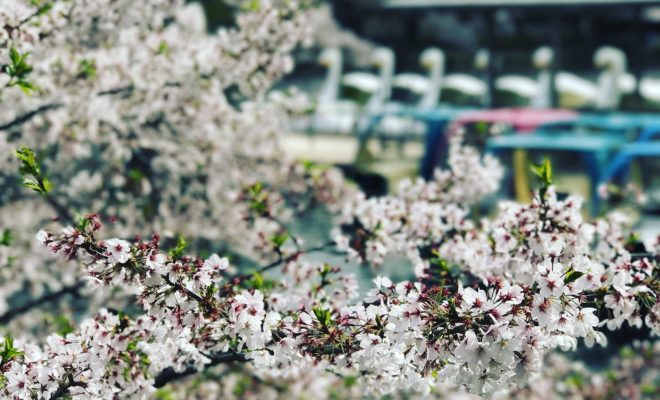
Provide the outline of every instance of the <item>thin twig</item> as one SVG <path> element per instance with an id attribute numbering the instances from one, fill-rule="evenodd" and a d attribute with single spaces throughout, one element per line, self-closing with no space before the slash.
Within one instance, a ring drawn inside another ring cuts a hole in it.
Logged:
<path id="1" fill-rule="evenodd" d="M 18 307 L 14 307 L 4 314 L 0 316 L 0 324 L 6 324 L 16 317 L 44 304 L 51 302 L 67 294 L 77 295 L 84 285 L 84 282 L 78 282 L 76 285 L 65 287 L 57 291 L 49 293 L 41 297 L 28 302 Z"/>
<path id="2" fill-rule="evenodd" d="M 159 373 L 154 380 L 154 387 L 160 388 L 171 382 L 201 372 L 196 368 L 191 366 L 183 371 L 177 372 L 171 367 L 169 367 Z M 205 365 L 204 368 L 205 369 L 225 363 L 237 362 L 244 362 L 248 359 L 244 354 L 231 351 L 232 352 L 225 352 L 216 354 L 211 357 L 211 362 Z"/>
<path id="3" fill-rule="evenodd" d="M 28 121 L 34 117 L 38 115 L 60 107 L 64 104 L 58 103 L 53 103 L 51 104 L 46 104 L 24 114 L 20 115 L 14 119 L 0 126 L 0 131 L 9 129 L 15 126 L 20 125 Z"/>

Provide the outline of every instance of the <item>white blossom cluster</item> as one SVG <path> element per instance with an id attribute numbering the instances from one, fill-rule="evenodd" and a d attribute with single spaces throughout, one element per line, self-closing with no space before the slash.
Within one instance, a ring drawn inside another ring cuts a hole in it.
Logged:
<path id="1" fill-rule="evenodd" d="M 32 299 L 63 290 L 107 300 L 105 291 L 86 292 L 80 285 L 80 268 L 52 260 L 33 245 L 32 233 L 57 216 L 66 225 L 82 213 L 97 212 L 113 220 L 112 229 L 119 236 L 158 232 L 168 239 L 183 236 L 205 243 L 211 242 L 249 256 L 282 228 L 263 218 L 246 225 L 244 204 L 236 201 L 245 188 L 260 181 L 287 194 L 283 196 L 271 190 L 272 213 L 284 220 L 292 216 L 285 203 L 293 198 L 296 211 L 312 201 L 302 198 L 312 184 L 319 201 L 333 203 L 344 190 L 341 176 L 332 170 L 309 170 L 286 160 L 279 149 L 279 137 L 289 115 L 307 106 L 304 97 L 297 94 L 265 94 L 274 81 L 292 68 L 291 49 L 308 38 L 307 9 L 297 2 L 258 1 L 258 7 L 238 13 L 236 25 L 208 35 L 202 7 L 179 0 L 76 0 L 6 0 L 0 6 L 0 136 L 0 214 L 4 215 L 0 230 L 12 233 L 12 246 L 0 246 L 0 318 L 11 311 L 6 300 L 26 292 Z M 27 200 L 17 172 L 14 150 L 24 146 L 34 149 L 54 188 L 49 202 Z M 12 49 L 22 56 L 31 69 L 23 79 L 31 85 L 28 96 L 16 86 L 9 86 Z M 19 331 L 33 324 L 35 319 L 21 321 L 17 317 L 13 328 Z M 219 219 L 227 223 L 220 228 Z"/>
<path id="2" fill-rule="evenodd" d="M 565 356 L 555 353 L 550 354 L 544 361 L 543 369 L 534 381 L 522 388 L 505 390 L 494 394 L 492 398 L 497 400 L 518 399 L 558 400 L 563 399 L 630 398 L 640 399 L 653 398 L 657 390 L 657 359 L 660 349 L 657 343 L 640 343 L 622 349 L 619 355 L 615 355 L 606 370 L 595 372 L 580 362 L 576 362 Z M 214 374 L 206 379 L 195 378 L 182 381 L 162 389 L 164 393 L 171 394 L 174 398 L 190 400 L 205 398 L 248 399 L 275 399 L 285 397 L 297 398 L 312 397 L 322 399 L 349 399 L 364 396 L 364 391 L 356 377 L 340 377 L 329 374 L 321 375 L 314 369 L 291 380 L 264 380 L 254 371 L 248 368 L 230 369 L 218 365 Z M 439 382 L 431 390 L 427 398 L 440 400 L 445 399 L 476 400 L 481 398 L 462 389 Z M 410 392 L 402 392 L 391 396 L 392 399 L 405 399 L 417 395 Z M 223 380 L 218 380 L 218 376 L 223 376 Z"/>
<path id="3" fill-rule="evenodd" d="M 580 338 L 589 346 L 607 341 L 599 327 L 605 324 L 615 330 L 625 321 L 639 327 L 643 320 L 656 336 L 660 331 L 658 308 L 658 264 L 652 257 L 632 261 L 627 250 L 603 263 L 582 255 L 562 259 L 564 249 L 552 245 L 553 239 L 544 247 L 530 235 L 530 240 L 520 244 L 534 264 L 534 272 L 519 279 L 513 275 L 489 275 L 484 279 L 439 274 L 440 283 L 434 283 L 432 270 L 424 281 L 392 283 L 387 277 L 379 277 L 365 299 L 354 304 L 358 286 L 352 277 L 336 278 L 337 271 L 327 265 L 315 269 L 296 260 L 300 251 L 290 254 L 284 249 L 280 261 L 290 277 L 280 285 L 268 284 L 253 277 L 248 285 L 245 276 L 228 276 L 228 262 L 215 255 L 205 260 L 177 255 L 165 255 L 158 250 L 158 236 L 147 242 L 132 243 L 119 239 L 100 241 L 94 237 L 100 228 L 92 215 L 89 223 L 77 228 L 67 228 L 58 236 L 41 231 L 37 237 L 54 252 L 85 262 L 91 280 L 98 285 L 120 285 L 137 296 L 146 316 L 122 324 L 139 328 L 121 335 L 122 340 L 134 343 L 128 350 L 93 346 L 96 336 L 89 337 L 79 330 L 62 340 L 75 342 L 89 340 L 88 348 L 98 350 L 95 355 L 76 364 L 58 362 L 59 354 L 36 360 L 14 357 L 5 363 L 6 391 L 20 386 L 40 399 L 39 365 L 57 370 L 44 394 L 70 389 L 101 397 L 119 394 L 149 393 L 162 378 L 200 369 L 219 360 L 249 360 L 255 369 L 273 377 L 287 377 L 319 365 L 339 375 L 360 375 L 367 391 L 377 395 L 408 389 L 428 393 L 437 382 L 465 388 L 481 396 L 524 385 L 542 371 L 542 359 L 552 348 L 575 349 Z M 135 360 L 144 360 L 142 369 L 132 370 L 130 383 L 117 380 L 115 369 L 92 368 L 90 361 L 117 364 L 112 357 L 119 351 L 128 351 Z M 160 325 L 147 328 L 163 335 L 156 341 L 138 332 L 146 319 Z M 535 226 L 547 226 L 554 214 L 542 211 L 527 222 Z M 550 210 L 554 195 L 550 188 L 536 206 Z M 579 234 L 574 233 L 563 238 L 571 244 Z"/>
<path id="4" fill-rule="evenodd" d="M 428 181 L 418 178 L 414 181 L 404 179 L 395 195 L 366 199 L 364 195 L 344 204 L 341 221 L 351 231 L 358 229 L 358 235 L 352 240 L 340 232 L 335 232 L 335 240 L 340 244 L 340 248 L 347 251 L 353 256 L 377 265 L 382 263 L 388 254 L 399 252 L 405 253 L 413 263 L 417 277 L 423 275 L 429 264 L 420 253 L 420 249 L 442 241 L 451 233 L 457 231 L 469 231 L 475 228 L 474 224 L 468 216 L 470 211 L 469 206 L 477 203 L 498 190 L 503 171 L 498 161 L 490 155 L 482 156 L 475 148 L 463 145 L 461 135 L 454 135 L 450 142 L 447 169 L 436 169 L 433 180 Z"/>
<path id="5" fill-rule="evenodd" d="M 248 381 L 285 382 L 297 393 L 329 392 L 337 382 L 354 377 L 358 382 L 345 388 L 352 395 L 430 395 L 446 388 L 458 396 L 490 396 L 521 393 L 545 373 L 543 361 L 554 349 L 574 350 L 581 338 L 588 346 L 607 343 L 603 327 L 614 331 L 628 325 L 660 334 L 658 243 L 633 253 L 624 220 L 617 212 L 590 223 L 582 218 L 579 198 L 558 199 L 553 187 L 546 183 L 528 206 L 503 202 L 495 218 L 476 220 L 479 202 L 497 191 L 502 170 L 496 160 L 462 144 L 460 134 L 451 139 L 447 170 L 438 170 L 432 181 L 406 181 L 396 194 L 377 198 L 355 195 L 334 169 L 282 160 L 278 138 L 287 116 L 306 106 L 303 98 L 267 92 L 277 78 L 292 68 L 290 51 L 308 36 L 307 12 L 297 2 L 255 2 L 236 19 L 236 26 L 208 35 L 201 10 L 180 0 L 122 0 L 36 1 L 8 0 L 0 4 L 0 17 L 7 21 L 0 29 L 0 186 L 0 215 L 4 244 L 0 245 L 0 320 L 15 322 L 13 299 L 26 292 L 39 300 L 28 308 L 83 290 L 82 281 L 91 289 L 88 313 L 58 332 L 41 336 L 38 313 L 0 332 L 0 397 L 12 399 L 102 399 L 154 397 L 158 388 L 222 364 L 241 363 Z M 328 263 L 310 261 L 304 256 L 334 246 L 369 265 L 377 266 L 390 254 L 403 253 L 412 261 L 417 279 L 397 283 L 380 275 L 362 299 L 356 279 Z M 288 226 L 318 204 L 341 213 L 332 243 L 311 247 Z M 25 199 L 13 152 L 24 145 L 34 149 L 55 189 L 38 199 Z M 246 255 L 258 272 L 245 274 L 218 254 Z M 183 240 L 167 253 L 160 248 L 179 234 L 197 242 L 191 248 L 206 256 L 190 256 Z M 30 237 L 53 218 L 68 228 L 38 231 L 37 243 Z M 104 232 L 110 239 L 100 239 L 101 219 L 110 221 Z M 217 377 L 216 382 L 231 384 L 230 374 Z M 276 280 L 266 274 L 276 268 L 281 273 Z"/>

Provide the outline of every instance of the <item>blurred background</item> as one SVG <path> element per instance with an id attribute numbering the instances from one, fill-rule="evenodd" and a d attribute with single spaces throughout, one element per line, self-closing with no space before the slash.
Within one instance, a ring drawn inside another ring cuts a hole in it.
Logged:
<path id="1" fill-rule="evenodd" d="M 643 238 L 652 239 L 660 230 L 660 2 L 645 0 L 501 0 L 319 0 L 309 46 L 297 50 L 295 70 L 277 86 L 277 90 L 300 90 L 312 100 L 307 114 L 295 118 L 285 141 L 286 151 L 294 158 L 337 165 L 369 194 L 378 195 L 394 191 L 401 179 L 418 176 L 430 179 L 435 168 L 446 164 L 449 137 L 461 133 L 468 143 L 500 158 L 508 171 L 499 197 L 529 202 L 535 184 L 529 165 L 550 157 L 554 166 L 558 191 L 583 196 L 587 215 L 596 216 L 615 208 L 625 210 L 635 222 Z M 233 22 L 232 7 L 214 0 L 203 1 L 210 31 Z"/>

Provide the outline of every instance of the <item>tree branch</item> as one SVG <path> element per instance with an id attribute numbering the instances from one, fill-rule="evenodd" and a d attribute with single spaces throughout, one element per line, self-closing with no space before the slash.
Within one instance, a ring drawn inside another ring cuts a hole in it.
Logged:
<path id="1" fill-rule="evenodd" d="M 76 382 L 71 374 L 67 373 L 62 384 L 58 388 L 53 394 L 50 398 L 50 400 L 56 400 L 62 398 L 68 394 L 69 388 L 77 386 L 85 386 L 84 382 Z"/>
<path id="2" fill-rule="evenodd" d="M 154 381 L 154 387 L 160 388 L 171 382 L 194 374 L 200 372 L 199 370 L 193 367 L 190 367 L 183 371 L 177 372 L 171 367 L 164 370 L 157 375 Z M 247 358 L 244 353 L 230 352 L 225 352 L 216 354 L 211 357 L 211 362 L 205 365 L 204 369 L 205 369 L 225 363 L 237 362 L 245 362 Z"/>
<path id="3" fill-rule="evenodd" d="M 50 206 L 54 208 L 56 212 L 59 219 L 69 224 L 75 225 L 76 221 L 66 207 L 62 204 L 56 199 L 54 197 L 51 193 L 46 193 L 44 197 L 46 201 Z"/>
<path id="4" fill-rule="evenodd" d="M 6 324 L 16 317 L 29 311 L 32 309 L 42 305 L 56 300 L 62 296 L 69 294 L 77 295 L 80 289 L 84 286 L 84 282 L 78 282 L 76 285 L 65 287 L 57 291 L 49 293 L 41 297 L 28 302 L 18 307 L 14 307 L 4 314 L 0 316 L 0 324 Z"/>
<path id="5" fill-rule="evenodd" d="M 64 103 L 51 103 L 42 105 L 35 109 L 18 116 L 12 120 L 0 125 L 0 131 L 9 129 L 27 122 L 34 117 L 45 112 L 62 107 Z M 99 92 L 98 95 L 100 96 L 130 93 L 133 89 L 133 85 L 129 86 L 126 86 Z"/>
<path id="6" fill-rule="evenodd" d="M 9 129 L 15 126 L 20 125 L 28 121 L 37 115 L 41 114 L 53 109 L 57 109 L 63 105 L 60 103 L 53 103 L 49 104 L 43 105 L 33 110 L 21 115 L 10 121 L 0 126 L 0 131 Z"/>

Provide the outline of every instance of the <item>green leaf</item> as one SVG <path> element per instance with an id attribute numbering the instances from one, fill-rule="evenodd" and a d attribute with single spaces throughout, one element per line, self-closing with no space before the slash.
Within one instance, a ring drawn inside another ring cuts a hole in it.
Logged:
<path id="1" fill-rule="evenodd" d="M 308 160 L 303 160 L 302 163 L 305 172 L 309 172 L 314 168 L 316 164 L 314 161 Z"/>
<path id="2" fill-rule="evenodd" d="M 126 350 L 129 351 L 133 351 L 137 350 L 138 340 L 136 339 L 132 339 L 127 345 Z"/>
<path id="3" fill-rule="evenodd" d="M 6 66 L 6 72 L 9 76 L 11 78 L 7 84 L 8 87 L 19 86 L 24 92 L 28 93 L 36 88 L 33 85 L 27 81 L 27 76 L 33 71 L 33 67 L 27 63 L 27 58 L 29 53 L 20 54 L 14 47 L 11 47 L 9 52 L 11 64 Z"/>
<path id="4" fill-rule="evenodd" d="M 263 187 L 261 182 L 258 182 L 249 187 L 251 193 L 256 194 L 260 193 Z"/>
<path id="5" fill-rule="evenodd" d="M 543 185 L 547 187 L 552 184 L 552 167 L 551 163 L 549 159 L 545 159 L 542 164 L 536 165 L 532 165 L 531 169 L 534 174 L 538 176 L 541 180 Z"/>
<path id="6" fill-rule="evenodd" d="M 23 184 L 26 188 L 31 189 L 41 194 L 46 194 L 50 188 L 50 184 L 47 184 L 47 188 L 46 186 L 42 186 L 38 181 L 32 178 L 24 178 L 23 183 Z"/>
<path id="7" fill-rule="evenodd" d="M 85 232 L 88 226 L 89 227 L 91 223 L 91 221 L 87 216 L 80 218 L 80 220 L 76 226 L 76 230 L 77 229 L 81 232 Z"/>
<path id="8" fill-rule="evenodd" d="M 128 176 L 131 180 L 135 181 L 139 181 L 143 179 L 145 176 L 145 175 L 140 169 L 134 168 L 128 172 Z"/>
<path id="9" fill-rule="evenodd" d="M 39 167 L 36 161 L 34 153 L 30 148 L 24 147 L 16 151 L 16 155 L 22 163 L 21 172 L 28 174 L 33 174 L 35 175 L 40 173 Z"/>
<path id="10" fill-rule="evenodd" d="M 327 277 L 332 270 L 332 268 L 329 264 L 325 263 L 321 269 L 320 272 L 321 278 L 324 279 Z"/>
<path id="11" fill-rule="evenodd" d="M 0 351 L 0 357 L 2 360 L 3 365 L 6 362 L 24 354 L 23 352 L 14 347 L 13 342 L 13 338 L 10 336 L 6 336 L 4 339 L 4 345 L 2 351 Z"/>
<path id="12" fill-rule="evenodd" d="M 17 50 L 13 47 L 11 47 L 10 50 L 10 59 L 12 63 L 12 64 L 16 64 L 21 60 L 20 55 Z"/>
<path id="13" fill-rule="evenodd" d="M 353 387 L 358 381 L 358 377 L 356 376 L 345 376 L 343 380 L 344 387 L 349 388 Z"/>
<path id="14" fill-rule="evenodd" d="M 157 400 L 175 400 L 174 396 L 170 390 L 166 388 L 161 388 L 156 391 L 155 396 Z"/>
<path id="15" fill-rule="evenodd" d="M 52 3 L 47 3 L 41 6 L 40 6 L 36 13 L 36 16 L 40 16 L 45 14 L 49 12 L 52 9 L 53 5 Z"/>
<path id="16" fill-rule="evenodd" d="M 626 239 L 626 245 L 633 245 L 638 243 L 642 240 L 641 239 L 638 233 L 632 231 Z"/>
<path id="17" fill-rule="evenodd" d="M 43 177 L 41 181 L 42 188 L 46 193 L 51 191 L 52 187 L 52 185 L 48 179 L 48 178 Z"/>
<path id="18" fill-rule="evenodd" d="M 57 333 L 61 335 L 61 336 L 65 336 L 70 333 L 74 332 L 74 328 L 70 320 L 64 316 L 57 316 L 54 321 L 56 326 L 57 326 Z"/>
<path id="19" fill-rule="evenodd" d="M 264 279 L 262 275 L 258 272 L 255 272 L 252 277 L 250 281 L 252 288 L 259 290 L 263 288 L 264 286 Z"/>
<path id="20" fill-rule="evenodd" d="M 288 234 L 286 233 L 282 233 L 273 236 L 269 239 L 276 249 L 280 249 L 289 238 Z"/>
<path id="21" fill-rule="evenodd" d="M 245 284 L 247 288 L 251 289 L 260 290 L 264 290 L 271 289 L 276 286 L 276 281 L 270 279 L 266 279 L 262 274 L 258 272 L 254 272 L 251 278 Z"/>
<path id="22" fill-rule="evenodd" d="M 551 182 L 552 184 L 553 176 L 552 165 L 550 159 L 545 159 L 543 165 L 544 163 L 544 180 L 550 184 Z"/>
<path id="23" fill-rule="evenodd" d="M 573 373 L 566 378 L 566 384 L 567 384 L 574 387 L 581 388 L 584 386 L 584 380 L 583 376 L 578 373 Z"/>
<path id="24" fill-rule="evenodd" d="M 41 192 L 41 188 L 38 183 L 34 179 L 30 178 L 24 178 L 23 183 L 24 186 L 30 189 L 32 189 L 38 192 Z"/>
<path id="25" fill-rule="evenodd" d="M 187 244 L 186 239 L 179 235 L 178 240 L 176 247 L 172 249 L 169 251 L 169 255 L 173 258 L 178 258 L 182 256 L 184 252 L 187 247 Z"/>
<path id="26" fill-rule="evenodd" d="M 243 7 L 245 11 L 256 12 L 260 11 L 261 7 L 261 3 L 260 0 L 249 0 L 249 1 L 245 3 Z"/>
<path id="27" fill-rule="evenodd" d="M 250 208 L 258 214 L 265 214 L 268 210 L 268 206 L 267 201 L 268 193 L 263 191 L 263 186 L 259 181 L 247 188 L 249 199 Z"/>
<path id="28" fill-rule="evenodd" d="M 613 382 L 617 382 L 617 376 L 616 372 L 610 369 L 608 369 L 605 373 L 605 375 L 609 381 Z"/>
<path id="29" fill-rule="evenodd" d="M 93 60 L 82 59 L 79 63 L 79 67 L 78 72 L 81 77 L 93 79 L 97 76 L 97 70 L 95 65 L 95 61 Z"/>
<path id="30" fill-rule="evenodd" d="M 218 293 L 218 287 L 212 284 L 206 287 L 204 295 L 205 298 L 210 299 L 214 296 L 217 291 Z"/>
<path id="31" fill-rule="evenodd" d="M 584 275 L 584 273 L 570 269 L 566 274 L 564 278 L 564 284 L 568 284 L 575 281 Z"/>
<path id="32" fill-rule="evenodd" d="M 329 310 L 319 307 L 314 307 L 312 310 L 318 321 L 320 322 L 322 326 L 327 328 L 330 324 L 331 320 L 331 314 Z"/>
<path id="33" fill-rule="evenodd" d="M 16 84 L 26 95 L 30 95 L 36 88 L 33 84 L 27 81 L 21 79 L 16 82 Z"/>
<path id="34" fill-rule="evenodd" d="M 158 46 L 158 48 L 156 52 L 156 54 L 160 55 L 164 55 L 166 56 L 170 55 L 170 48 L 167 42 L 165 41 L 161 41 Z"/>
<path id="35" fill-rule="evenodd" d="M 622 347 L 619 352 L 619 356 L 622 358 L 627 359 L 631 358 L 635 356 L 635 352 L 632 348 L 628 347 Z"/>
<path id="36" fill-rule="evenodd" d="M 53 188 L 50 182 L 46 177 L 42 176 L 41 169 L 32 150 L 24 146 L 23 148 L 16 150 L 16 155 L 21 163 L 19 171 L 23 177 L 23 185 L 30 189 L 34 190 L 41 194 L 46 194 Z"/>
<path id="37" fill-rule="evenodd" d="M 437 266 L 442 271 L 448 271 L 450 270 L 449 265 L 447 261 L 441 257 L 437 249 L 432 249 L 432 253 L 434 257 L 430 259 L 430 263 L 433 265 Z"/>
<path id="38" fill-rule="evenodd" d="M 488 134 L 490 128 L 489 123 L 482 121 L 478 121 L 474 126 L 474 127 L 476 131 L 480 136 L 484 136 Z"/>
<path id="39" fill-rule="evenodd" d="M 0 238 L 0 245 L 9 246 L 10 246 L 13 239 L 11 231 L 9 229 L 5 229 L 2 234 Z"/>
<path id="40" fill-rule="evenodd" d="M 242 375 L 234 387 L 232 391 L 232 393 L 236 396 L 240 398 L 242 398 L 245 393 L 252 388 L 253 384 L 253 383 L 247 375 Z"/>
<path id="41" fill-rule="evenodd" d="M 660 389 L 657 385 L 657 383 L 655 384 L 651 382 L 647 382 L 649 383 L 643 383 L 641 386 L 641 390 L 642 394 L 649 396 L 650 399 L 652 395 L 657 395 L 657 394 Z"/>
<path id="42" fill-rule="evenodd" d="M 124 368 L 122 372 L 122 375 L 125 381 L 129 382 L 131 381 L 130 376 L 131 378 L 131 368 L 127 366 L 127 367 Z"/>

